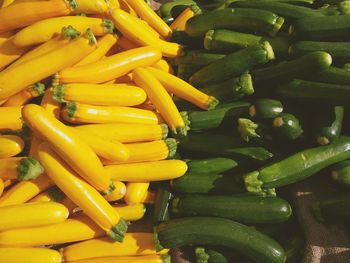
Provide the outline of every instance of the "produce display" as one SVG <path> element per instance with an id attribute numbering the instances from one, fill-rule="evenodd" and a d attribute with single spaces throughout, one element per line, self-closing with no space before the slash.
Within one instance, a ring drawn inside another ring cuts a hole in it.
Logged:
<path id="1" fill-rule="evenodd" d="M 177 249 L 189 251 L 188 261 L 200 263 L 258 262 L 267 263 L 301 262 L 306 241 L 288 192 L 290 186 L 321 173 L 327 174 L 336 190 L 334 195 L 319 200 L 308 208 L 320 224 L 345 223 L 350 217 L 350 132 L 348 126 L 347 106 L 350 99 L 350 0 L 167 0 L 154 12 L 152 0 L 0 0 L 0 263 L 128 263 L 163 263 L 178 262 L 173 253 Z"/>

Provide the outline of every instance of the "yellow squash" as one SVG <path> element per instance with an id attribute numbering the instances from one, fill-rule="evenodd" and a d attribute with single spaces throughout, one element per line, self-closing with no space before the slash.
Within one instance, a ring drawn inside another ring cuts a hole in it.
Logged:
<path id="1" fill-rule="evenodd" d="M 120 5 L 118 0 L 110 0 L 109 3 L 109 8 L 111 9 L 120 8 Z"/>
<path id="2" fill-rule="evenodd" d="M 36 159 L 32 157 L 12 157 L 8 158 L 0 159 L 0 178 L 7 180 L 11 180 L 16 179 L 20 181 L 25 180 L 31 180 L 35 179 L 42 174 L 44 170 L 40 163 Z"/>
<path id="3" fill-rule="evenodd" d="M 115 188 L 113 192 L 110 195 L 106 196 L 105 197 L 106 200 L 110 202 L 118 201 L 119 200 L 123 198 L 126 192 L 126 187 L 124 183 L 119 181 L 114 181 Z M 120 216 L 122 217 L 121 214 Z"/>
<path id="4" fill-rule="evenodd" d="M 143 0 L 126 0 L 126 1 L 135 11 L 139 17 L 145 21 L 153 28 L 163 37 L 168 37 L 172 34 L 172 29 L 163 21 L 161 17 L 157 15 L 151 7 Z"/>
<path id="5" fill-rule="evenodd" d="M 102 14 L 108 11 L 108 1 L 102 0 L 75 0 L 76 4 L 76 6 L 75 13 L 94 14 Z"/>
<path id="6" fill-rule="evenodd" d="M 62 261 L 61 256 L 59 252 L 55 250 L 44 248 L 0 248 L 0 263 L 45 263 L 61 263 Z"/>
<path id="7" fill-rule="evenodd" d="M 6 32 L 0 33 L 0 45 L 1 45 L 7 41 L 13 36 L 14 36 L 15 32 L 11 31 Z"/>
<path id="8" fill-rule="evenodd" d="M 174 20 L 170 26 L 171 29 L 174 30 L 180 31 L 184 31 L 186 26 L 187 21 L 194 16 L 199 12 L 199 8 L 193 5 L 193 6 L 187 8 Z"/>
<path id="9" fill-rule="evenodd" d="M 147 195 L 150 184 L 149 182 L 128 182 L 127 184 L 126 193 L 124 197 L 124 200 L 127 204 L 132 205 L 138 204 L 143 202 L 145 199 Z"/>
<path id="10" fill-rule="evenodd" d="M 152 65 L 161 59 L 161 51 L 156 47 L 141 47 L 138 48 L 122 52 L 111 56 L 99 61 L 85 65 L 67 68 L 59 72 L 59 80 L 63 83 L 103 83 L 115 79 L 124 75 L 136 68 L 142 66 L 148 66 Z"/>
<path id="11" fill-rule="evenodd" d="M 72 6 L 70 6 L 69 1 L 63 0 L 52 0 L 50 1 L 33 1 L 14 3 L 4 8 L 0 8 L 0 32 L 4 32 L 24 27 L 32 24 L 38 21 L 49 18 L 60 16 L 64 16 L 70 14 L 72 10 Z"/>
<path id="12" fill-rule="evenodd" d="M 66 104 L 62 111 L 62 115 L 63 119 L 69 122 L 74 123 L 128 123 L 149 124 L 153 125 L 161 123 L 162 121 L 160 117 L 156 112 L 130 107 L 108 106 L 98 106 L 79 103 L 72 102 Z"/>
<path id="13" fill-rule="evenodd" d="M 96 46 L 94 37 L 89 30 L 85 36 L 86 37 L 80 37 L 57 49 L 41 56 L 35 58 L 24 63 L 22 63 L 15 67 L 0 72 L 0 99 L 3 99 L 13 95 L 27 87 L 50 76 L 56 72 L 66 67 L 73 65 L 79 61 L 84 57 L 95 50 Z M 68 57 L 67 54 L 71 54 Z"/>
<path id="14" fill-rule="evenodd" d="M 134 205 L 129 205 L 121 204 L 113 205 L 114 208 L 125 220 L 130 221 L 135 221 L 139 220 L 143 218 L 145 214 L 146 208 L 144 204 L 139 203 Z"/>
<path id="15" fill-rule="evenodd" d="M 33 227 L 37 226 L 46 225 L 62 222 L 67 219 L 69 213 L 66 207 L 61 204 L 54 202 L 36 202 L 32 203 L 28 203 L 0 207 L 0 231 L 18 228 L 29 227 Z"/>
<path id="16" fill-rule="evenodd" d="M 48 141 L 52 145 L 54 150 L 81 176 L 99 190 L 108 193 L 113 185 L 108 176 L 104 176 L 103 166 L 94 151 L 77 135 L 68 127 L 59 121 L 42 107 L 32 104 L 27 104 L 23 109 L 22 113 L 24 121 L 25 121 L 35 134 L 39 135 L 41 139 Z"/>
<path id="17" fill-rule="evenodd" d="M 65 196 L 63 192 L 56 186 L 54 186 L 36 196 L 28 202 L 58 202 L 62 201 Z"/>
<path id="18" fill-rule="evenodd" d="M 127 38 L 133 42 L 143 46 L 151 46 L 157 48 L 161 50 L 164 56 L 169 57 L 176 57 L 182 54 L 182 46 L 176 43 L 168 42 L 157 37 L 152 34 L 145 28 L 145 24 L 139 19 L 134 17 L 126 12 L 120 9 L 115 9 L 111 11 L 112 18 L 115 24 L 119 31 Z"/>
<path id="19" fill-rule="evenodd" d="M 70 129 L 79 137 L 92 148 L 95 153 L 100 157 L 111 161 L 125 161 L 129 159 L 130 154 L 128 148 L 123 144 L 119 142 L 114 141 L 114 142 L 104 139 L 93 134 L 82 130 L 74 129 Z"/>
<path id="20" fill-rule="evenodd" d="M 164 249 L 159 252 L 156 251 L 156 246 L 153 233 L 127 233 L 123 242 L 124 243 L 114 242 L 109 239 L 104 237 L 90 240 L 70 245 L 62 249 L 62 256 L 64 260 L 69 262 L 72 261 L 85 260 L 95 258 L 109 257 L 132 256 L 152 255 L 161 254 L 165 254 L 169 251 L 166 249 Z"/>
<path id="21" fill-rule="evenodd" d="M 123 10 L 131 15 L 135 17 L 138 17 L 137 13 L 135 11 L 129 4 L 126 0 L 117 0 L 119 3 L 119 7 L 122 11 Z"/>
<path id="22" fill-rule="evenodd" d="M 21 137 L 13 135 L 0 135 L 0 158 L 7 158 L 15 156 L 20 153 L 21 153 L 25 145 L 23 140 Z"/>
<path id="23" fill-rule="evenodd" d="M 57 36 L 40 45 L 39 46 L 32 49 L 23 55 L 18 59 L 10 65 L 9 64 L 8 68 L 12 68 L 18 66 L 18 65 L 43 55 L 55 50 L 63 46 L 68 43 L 73 39 L 78 37 L 80 34 L 80 32 L 76 30 L 71 26 L 69 26 L 61 28 L 61 33 Z"/>
<path id="24" fill-rule="evenodd" d="M 12 4 L 15 0 L 3 0 L 1 6 L 0 4 L 1 8 L 2 8 L 6 7 Z"/>
<path id="25" fill-rule="evenodd" d="M 111 257 L 97 258 L 71 262 L 70 261 L 67 263 L 170 263 L 170 259 L 171 260 L 169 255 L 149 255 L 147 256 L 129 256 Z"/>
<path id="26" fill-rule="evenodd" d="M 157 69 L 162 70 L 170 74 L 174 74 L 173 68 L 172 67 L 166 60 L 162 59 L 161 60 L 154 64 L 153 67 Z"/>
<path id="27" fill-rule="evenodd" d="M 0 45 L 0 71 L 13 62 L 18 59 L 24 54 L 28 51 L 28 47 L 19 47 L 13 44 L 14 37 L 11 37 L 11 38 L 5 41 L 1 44 Z"/>
<path id="28" fill-rule="evenodd" d="M 1 196 L 2 195 L 5 188 L 4 179 L 3 181 L 0 177 L 0 198 Z"/>
<path id="29" fill-rule="evenodd" d="M 76 126 L 75 129 L 86 131 L 98 136 L 104 139 L 114 142 L 129 143 L 150 141 L 157 140 L 165 139 L 168 135 L 168 129 L 167 125 L 163 124 L 157 125 L 135 124 L 110 123 L 112 124 L 96 124 Z"/>
<path id="30" fill-rule="evenodd" d="M 0 207 L 11 205 L 21 204 L 26 202 L 30 200 L 37 195 L 53 186 L 54 184 L 51 179 L 44 175 L 34 180 L 27 181 L 23 181 L 18 183 L 13 186 L 2 195 L 0 199 Z"/>
<path id="31" fill-rule="evenodd" d="M 126 181 L 133 182 L 149 182 L 156 181 L 169 180 L 183 176 L 187 170 L 186 162 L 179 160 L 163 160 L 159 161 L 149 162 L 126 164 L 122 164 L 112 165 L 105 166 L 105 173 L 109 176 L 114 180 Z"/>
<path id="32" fill-rule="evenodd" d="M 118 161 L 102 160 L 103 164 L 106 165 L 126 163 L 133 163 L 144 162 L 164 160 L 164 159 L 171 158 L 175 155 L 177 148 L 177 143 L 175 139 L 170 138 L 165 140 L 158 140 L 149 142 L 137 143 L 125 144 L 129 151 L 130 155 L 127 161 L 122 162 Z"/>
<path id="33" fill-rule="evenodd" d="M 6 107 L 17 106 L 21 106 L 25 104 L 34 98 L 38 97 L 45 93 L 45 86 L 44 84 L 40 82 L 30 86 L 14 95 L 13 95 L 7 99 L 7 101 L 2 105 Z"/>
<path id="34" fill-rule="evenodd" d="M 107 34 L 98 39 L 97 44 L 97 49 L 93 52 L 87 56 L 75 65 L 76 66 L 80 66 L 95 62 L 103 58 L 113 46 L 117 43 L 118 39 L 118 36 L 114 34 Z M 85 0 L 85 1 L 93 2 L 95 1 Z M 100 0 L 104 2 L 106 1 L 102 0 Z"/>
<path id="35" fill-rule="evenodd" d="M 48 89 L 47 89 L 43 97 L 41 102 L 41 106 L 51 115 L 57 119 L 59 119 L 60 113 L 60 103 L 53 99 L 53 89 L 52 87 Z"/>
<path id="36" fill-rule="evenodd" d="M 14 41 L 15 45 L 20 46 L 30 46 L 39 44 L 45 42 L 49 40 L 61 32 L 62 28 L 70 25 L 71 26 L 80 32 L 84 32 L 88 29 L 91 29 L 92 33 L 96 36 L 104 35 L 108 33 L 112 33 L 114 28 L 112 21 L 107 19 L 94 18 L 79 16 L 64 16 L 60 17 L 42 20 L 31 25 L 23 29 L 17 33 L 14 37 Z M 74 52 L 68 52 L 67 50 L 66 54 L 74 54 Z M 74 65 L 81 60 L 79 60 L 72 64 Z"/>
<path id="37" fill-rule="evenodd" d="M 65 84 L 59 85 L 54 88 L 54 97 L 57 101 L 62 102 L 72 101 L 82 103 L 93 105 L 106 106 L 133 106 L 141 104 L 145 101 L 147 96 L 144 90 L 134 85 L 124 84 L 87 84 Z"/>
<path id="38" fill-rule="evenodd" d="M 8 131 L 6 130 L 16 131 L 22 129 L 23 126 L 21 113 L 22 107 L 18 106 L 14 107 L 0 107 L 0 131 Z"/>
<path id="39" fill-rule="evenodd" d="M 138 68 L 133 71 L 133 79 L 135 83 L 146 91 L 148 97 L 151 101 L 158 111 L 162 116 L 175 135 L 184 136 L 187 134 L 187 128 L 183 119 L 181 115 L 174 102 L 169 94 L 163 86 L 157 79 L 150 71 L 143 68 Z"/>
<path id="40" fill-rule="evenodd" d="M 45 169 L 48 175 L 63 192 L 92 219 L 97 224 L 105 231 L 110 238 L 122 242 L 125 233 L 127 229 L 127 224 L 120 216 L 118 213 L 95 189 L 83 180 L 79 178 L 53 150 L 51 150 L 48 144 L 44 143 L 39 146 L 38 154 L 39 158 Z M 103 178 L 103 172 L 99 175 Z"/>
<path id="41" fill-rule="evenodd" d="M 158 69 L 152 68 L 154 67 L 150 67 L 146 69 L 149 70 L 155 78 L 163 84 L 165 88 L 168 92 L 172 93 L 178 97 L 188 101 L 201 108 L 202 109 L 207 110 L 214 109 L 218 104 L 218 100 L 214 97 L 208 95 L 197 89 L 185 81 L 175 76 Z"/>
<path id="42" fill-rule="evenodd" d="M 131 41 L 127 38 L 125 36 L 121 36 L 120 39 L 119 39 L 117 44 L 119 48 L 123 51 L 124 51 L 140 47 L 140 45 L 138 45 Z"/>

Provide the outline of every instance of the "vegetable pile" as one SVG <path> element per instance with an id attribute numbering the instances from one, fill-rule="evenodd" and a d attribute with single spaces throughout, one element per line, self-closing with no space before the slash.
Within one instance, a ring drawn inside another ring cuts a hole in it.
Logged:
<path id="1" fill-rule="evenodd" d="M 156 14 L 145 0 L 4 0 L 0 11 L 0 262 L 57 263 L 170 262 L 169 250 L 188 246 L 198 262 L 299 262 L 304 242 L 289 204 L 286 186 L 304 180 L 332 165 L 331 177 L 338 183 L 340 195 L 328 200 L 320 200 L 310 208 L 320 222 L 339 222 L 349 218 L 350 198 L 346 186 L 350 184 L 350 138 L 342 124 L 346 121 L 345 107 L 350 95 L 350 61 L 348 35 L 350 31 L 349 1 L 279 0 L 205 1 L 175 0 L 162 5 Z M 144 226 L 144 231 L 126 231 L 138 221 L 152 217 L 154 232 Z"/>

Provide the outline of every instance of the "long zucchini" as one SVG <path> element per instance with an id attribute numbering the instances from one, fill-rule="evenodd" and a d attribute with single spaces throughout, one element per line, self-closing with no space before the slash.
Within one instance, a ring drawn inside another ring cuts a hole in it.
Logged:
<path id="1" fill-rule="evenodd" d="M 303 180 L 325 168 L 333 164 L 350 158 L 350 137 L 341 136 L 335 141 L 329 145 L 312 148 L 310 148 L 294 154 L 280 161 L 244 175 L 244 179 L 247 190 L 251 192 L 259 192 L 263 189 L 270 188 L 279 187 L 287 185 Z"/>
<path id="2" fill-rule="evenodd" d="M 317 51 L 323 51 L 328 53 L 332 56 L 332 60 L 337 63 L 345 63 L 350 61 L 350 42 L 330 42 L 310 41 L 299 41 L 290 46 L 289 52 L 291 56 L 300 56 L 309 53 Z"/>
<path id="3" fill-rule="evenodd" d="M 186 245 L 214 245 L 228 247 L 238 251 L 257 262 L 264 263 L 283 263 L 286 258 L 284 250 L 277 242 L 257 231 L 251 228 L 227 219 L 211 217 L 197 217 L 195 218 L 186 218 L 174 219 L 163 223 L 156 227 L 155 231 L 159 247 L 172 248 L 180 247 Z"/>
<path id="4" fill-rule="evenodd" d="M 171 1 L 167 3 L 164 3 L 158 10 L 159 15 L 163 18 L 172 17 L 172 9 L 176 7 L 177 6 L 187 6 L 196 5 L 196 2 L 192 0 L 177 0 L 175 1 Z"/>
<path id="5" fill-rule="evenodd" d="M 284 3 L 275 1 L 268 1 L 270 2 L 264 1 L 249 0 L 247 1 L 234 1 L 230 6 L 234 8 L 240 7 L 241 8 L 252 8 L 265 10 L 270 11 L 287 19 L 294 20 L 301 19 L 307 17 L 313 17 L 324 16 L 324 14 L 314 9 L 302 6 L 299 6 L 288 3 Z"/>
<path id="6" fill-rule="evenodd" d="M 288 82 L 295 78 L 302 78 L 321 71 L 328 69 L 332 62 L 332 57 L 328 53 L 319 51 L 318 52 L 314 52 L 293 60 L 280 62 L 279 64 L 264 68 L 255 70 L 251 72 L 252 77 L 255 84 L 267 84 L 271 85 L 276 84 L 280 84 Z"/>
<path id="7" fill-rule="evenodd" d="M 213 11 L 195 16 L 187 22 L 185 31 L 191 36 L 194 37 L 204 36 L 207 31 L 214 29 L 231 29 L 239 31 L 261 32 L 268 35 L 275 36 L 282 26 L 284 22 L 284 18 L 280 17 L 272 12 L 258 9 L 238 8 L 233 9 L 231 8 L 225 8 L 225 9 Z"/>
<path id="8" fill-rule="evenodd" d="M 328 199 L 317 202 L 312 205 L 312 211 L 316 219 L 321 222 L 336 222 L 343 221 L 347 222 L 350 217 L 350 193 L 346 193 L 333 198 Z"/>
<path id="9" fill-rule="evenodd" d="M 331 167 L 331 175 L 334 180 L 339 183 L 345 185 L 350 186 L 350 160 L 346 160 L 342 162 L 340 162 L 338 163 Z"/>
<path id="10" fill-rule="evenodd" d="M 174 59 L 176 65 L 177 64 L 188 64 L 200 66 L 205 66 L 218 60 L 221 59 L 226 56 L 225 54 L 215 53 L 211 53 L 207 51 L 201 50 L 188 50 L 190 51 L 185 51 L 185 53 L 181 56 Z"/>
<path id="11" fill-rule="evenodd" d="M 333 67 L 329 67 L 328 69 L 311 76 L 310 79 L 311 79 L 318 82 L 331 83 L 335 84 L 350 85 L 350 70 L 348 70 L 344 68 Z M 349 60 L 350 62 L 350 57 Z"/>
<path id="12" fill-rule="evenodd" d="M 348 105 L 350 98 L 350 85 L 343 85 L 326 83 L 322 82 L 318 82 L 296 79 L 291 82 L 285 85 L 278 87 L 275 91 L 280 97 L 290 99 L 294 99 L 308 101 L 314 101 L 323 102 L 327 104 L 333 104 Z"/>
<path id="13" fill-rule="evenodd" d="M 310 17 L 297 20 L 291 26 L 289 31 L 291 35 L 304 40 L 330 40 L 334 41 L 338 39 L 342 40 L 343 39 L 348 37 L 350 30 L 350 16 L 344 15 L 338 16 L 330 16 Z"/>
<path id="14" fill-rule="evenodd" d="M 238 164 L 237 162 L 231 159 L 227 158 L 223 158 L 217 157 L 218 158 L 214 158 L 195 160 L 191 160 L 187 162 L 187 173 L 202 174 L 218 174 L 229 171 L 230 170 L 237 166 Z"/>
<path id="15" fill-rule="evenodd" d="M 243 158 L 244 157 L 262 161 L 270 158 L 274 155 L 263 147 L 258 147 L 255 145 L 245 143 L 247 142 L 242 141 L 240 137 L 229 136 L 214 134 L 206 133 L 191 133 L 186 137 L 180 140 L 179 146 L 184 150 L 193 152 L 206 153 L 228 157 L 233 157 L 231 158 L 239 157 Z"/>
<path id="16" fill-rule="evenodd" d="M 175 179 L 171 181 L 171 187 L 176 191 L 181 193 L 196 194 L 221 194 L 219 195 L 228 194 L 242 193 L 245 191 L 243 182 L 242 177 L 217 174 L 188 173 L 185 174 L 185 175 L 179 178 Z"/>
<path id="17" fill-rule="evenodd" d="M 237 77 L 247 71 L 252 69 L 257 66 L 266 64 L 267 63 L 275 58 L 271 45 L 267 42 L 263 42 L 263 43 L 246 48 L 242 50 L 237 51 L 228 55 L 221 59 L 214 62 L 203 68 L 191 76 L 190 81 L 193 85 L 203 86 L 224 81 L 234 77 Z"/>
<path id="18" fill-rule="evenodd" d="M 171 212 L 178 216 L 213 216 L 231 219 L 238 222 L 248 224 L 273 224 L 287 221 L 290 217 L 292 212 L 291 208 L 288 202 L 280 198 L 267 196 L 268 197 L 243 194 L 241 195 L 226 196 L 190 195 L 182 196 L 174 198 L 172 201 Z"/>

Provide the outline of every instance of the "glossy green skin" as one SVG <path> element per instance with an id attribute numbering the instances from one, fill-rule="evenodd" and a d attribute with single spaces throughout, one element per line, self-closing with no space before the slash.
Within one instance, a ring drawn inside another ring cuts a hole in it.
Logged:
<path id="1" fill-rule="evenodd" d="M 332 177 L 335 181 L 344 185 L 350 186 L 350 162 L 349 160 L 345 160 L 347 161 L 340 162 L 336 164 L 332 167 L 332 171 L 331 173 Z"/>
<path id="2" fill-rule="evenodd" d="M 178 192 L 184 193 L 197 194 L 229 194 L 240 193 L 244 192 L 244 188 L 242 178 L 217 174 L 204 174 L 186 173 L 185 175 L 179 178 L 175 179 L 171 181 L 171 187 Z"/>
<path id="3" fill-rule="evenodd" d="M 268 52 L 264 44 L 258 44 L 235 52 L 228 55 L 223 58 L 212 63 L 208 65 L 201 69 L 191 76 L 190 83 L 196 86 L 202 87 L 205 85 L 222 82 L 231 78 L 237 77 L 246 72 L 257 66 L 266 64 L 270 61 Z"/>
<path id="4" fill-rule="evenodd" d="M 186 137 L 180 140 L 179 146 L 183 149 L 188 151 L 213 154 L 231 158 L 240 157 L 244 157 L 262 161 L 270 158 L 274 155 L 262 147 L 257 147 L 253 144 L 248 144 L 239 137 L 227 136 L 208 133 L 191 133 Z"/>
<path id="5" fill-rule="evenodd" d="M 174 219 L 162 224 L 155 228 L 160 245 L 166 248 L 174 248 L 189 245 L 211 245 L 228 247 L 238 251 L 257 262 L 264 263 L 284 263 L 286 257 L 284 250 L 277 242 L 257 231 L 251 228 L 227 219 L 211 217 L 198 217 L 194 218 L 188 218 Z"/>
<path id="6" fill-rule="evenodd" d="M 196 3 L 195 1 L 191 0 L 177 0 L 175 1 L 171 1 L 162 5 L 159 9 L 158 14 L 163 18 L 172 16 L 172 9 L 176 7 L 177 6 L 188 6 L 195 5 Z"/>
<path id="7" fill-rule="evenodd" d="M 211 250 L 212 249 L 208 250 L 207 249 L 207 253 L 209 256 L 208 263 L 228 263 L 228 261 L 225 256 L 221 253 L 217 251 Z"/>
<path id="8" fill-rule="evenodd" d="M 234 9 L 230 8 L 225 8 L 225 9 L 213 11 L 198 15 L 192 18 L 187 22 L 185 32 L 193 37 L 197 37 L 204 36 L 207 31 L 214 29 L 231 29 L 239 31 L 261 32 L 267 34 L 275 35 L 276 31 L 280 28 L 276 29 L 276 23 L 279 23 L 278 19 L 281 17 L 271 12 L 257 9 L 239 8 Z"/>
<path id="9" fill-rule="evenodd" d="M 220 107 L 210 111 L 188 111 L 187 113 L 188 119 L 190 123 L 189 126 L 192 131 L 197 130 L 217 128 L 222 124 L 226 117 L 233 118 L 242 114 L 246 113 L 248 110 L 249 103 L 243 102 L 234 102 L 224 107 Z"/>
<path id="10" fill-rule="evenodd" d="M 153 222 L 154 224 L 158 224 L 164 221 L 166 221 L 170 219 L 169 212 L 169 201 L 172 197 L 172 193 L 167 189 L 163 187 L 159 187 L 155 198 L 153 209 Z"/>
<path id="11" fill-rule="evenodd" d="M 350 42 L 330 42 L 310 41 L 299 41 L 295 43 L 290 47 L 289 51 L 292 56 L 301 56 L 312 52 L 319 51 L 323 51 L 328 53 L 332 56 L 332 60 L 337 63 L 344 63 L 350 61 Z"/>
<path id="12" fill-rule="evenodd" d="M 262 188 L 268 188 L 279 187 L 291 184 L 303 180 L 325 168 L 333 164 L 350 158 L 350 137 L 342 136 L 329 145 L 307 149 L 290 156 L 283 160 L 260 169 L 259 171 L 258 179 L 263 183 Z"/>
<path id="13" fill-rule="evenodd" d="M 299 122 L 299 121 L 294 115 L 286 113 L 281 113 L 278 117 L 274 119 L 273 123 L 275 128 L 284 136 L 289 139 L 293 140 L 298 138 L 302 135 L 303 131 L 303 130 Z M 276 126 L 276 120 L 278 119 L 282 119 L 283 124 L 280 126 Z"/>
<path id="14" fill-rule="evenodd" d="M 319 144 L 323 145 L 322 141 L 327 140 L 325 141 L 332 142 L 340 136 L 342 128 L 344 113 L 344 107 L 340 106 L 336 106 L 332 109 L 332 113 L 331 122 L 320 128 L 316 134 L 316 137 L 319 142 Z"/>
<path id="15" fill-rule="evenodd" d="M 200 66 L 188 64 L 179 64 L 177 68 L 177 77 L 178 77 L 186 81 L 196 72 L 202 67 Z"/>
<path id="16" fill-rule="evenodd" d="M 287 98 L 308 101 L 318 101 L 323 102 L 329 104 L 333 104 L 348 105 L 350 98 L 350 85 L 331 84 L 329 83 L 318 82 L 295 79 L 291 82 L 285 85 L 279 87 L 275 90 L 278 95 L 283 98 Z"/>
<path id="17" fill-rule="evenodd" d="M 301 19 L 294 22 L 290 30 L 291 34 L 295 35 L 295 37 L 300 38 L 304 40 L 327 40 L 334 41 L 340 39 L 347 38 L 349 34 L 350 30 L 350 16 L 344 15 L 338 16 L 330 16 L 310 17 Z"/>
<path id="18" fill-rule="evenodd" d="M 336 197 L 318 202 L 313 205 L 313 207 L 315 215 L 319 221 L 334 222 L 344 221 L 346 222 L 349 220 L 350 216 L 350 193 L 345 193 L 347 194 L 340 195 Z M 315 212 L 315 207 L 317 207 L 318 212 Z"/>
<path id="19" fill-rule="evenodd" d="M 230 170 L 237 166 L 238 164 L 237 162 L 231 159 L 217 157 L 219 158 L 213 158 L 197 160 L 192 160 L 188 162 L 187 161 L 188 170 L 187 168 L 187 173 L 203 174 L 219 174 Z"/>
<path id="20" fill-rule="evenodd" d="M 286 83 L 296 78 L 300 78 L 307 77 L 318 72 L 328 69 L 332 63 L 332 59 L 330 55 L 326 52 L 316 51 L 317 52 L 310 53 L 296 59 L 288 61 L 284 61 L 272 66 L 263 68 L 261 69 L 253 70 L 251 74 L 255 83 L 260 84 L 281 84 Z"/>
<path id="21" fill-rule="evenodd" d="M 291 217 L 292 210 L 288 202 L 278 197 L 268 197 L 249 195 L 219 196 L 197 195 L 188 195 L 175 198 L 172 202 L 172 212 L 180 216 L 213 216 L 231 219 L 238 222 L 248 224 L 271 224 L 285 222 Z"/>
<path id="22" fill-rule="evenodd" d="M 330 83 L 344 85 L 350 85 L 350 70 L 342 68 L 332 67 L 329 68 L 313 76 L 312 75 L 312 80 L 320 82 Z M 349 58 L 348 62 L 349 60 L 350 62 L 350 56 Z M 349 49 L 350 51 L 350 47 L 349 45 Z"/>
<path id="23" fill-rule="evenodd" d="M 307 7 L 299 6 L 287 3 L 276 2 L 258 1 L 252 1 L 239 1 L 231 3 L 231 7 L 236 8 L 236 7 L 247 8 L 253 8 L 267 10 L 286 18 L 293 20 L 299 19 L 307 17 L 318 16 L 325 16 L 321 12 Z"/>
<path id="24" fill-rule="evenodd" d="M 281 102 L 277 100 L 269 99 L 258 99 L 250 106 L 249 113 L 252 118 L 261 119 L 261 120 L 266 119 L 271 119 L 276 117 L 280 115 L 283 111 L 283 106 Z"/>
<path id="25" fill-rule="evenodd" d="M 222 58 L 226 56 L 225 54 L 213 53 L 209 53 L 208 51 L 202 50 L 192 50 L 188 51 L 185 51 L 184 55 L 180 57 L 175 58 L 175 64 L 188 64 L 200 66 L 205 66 Z"/>

